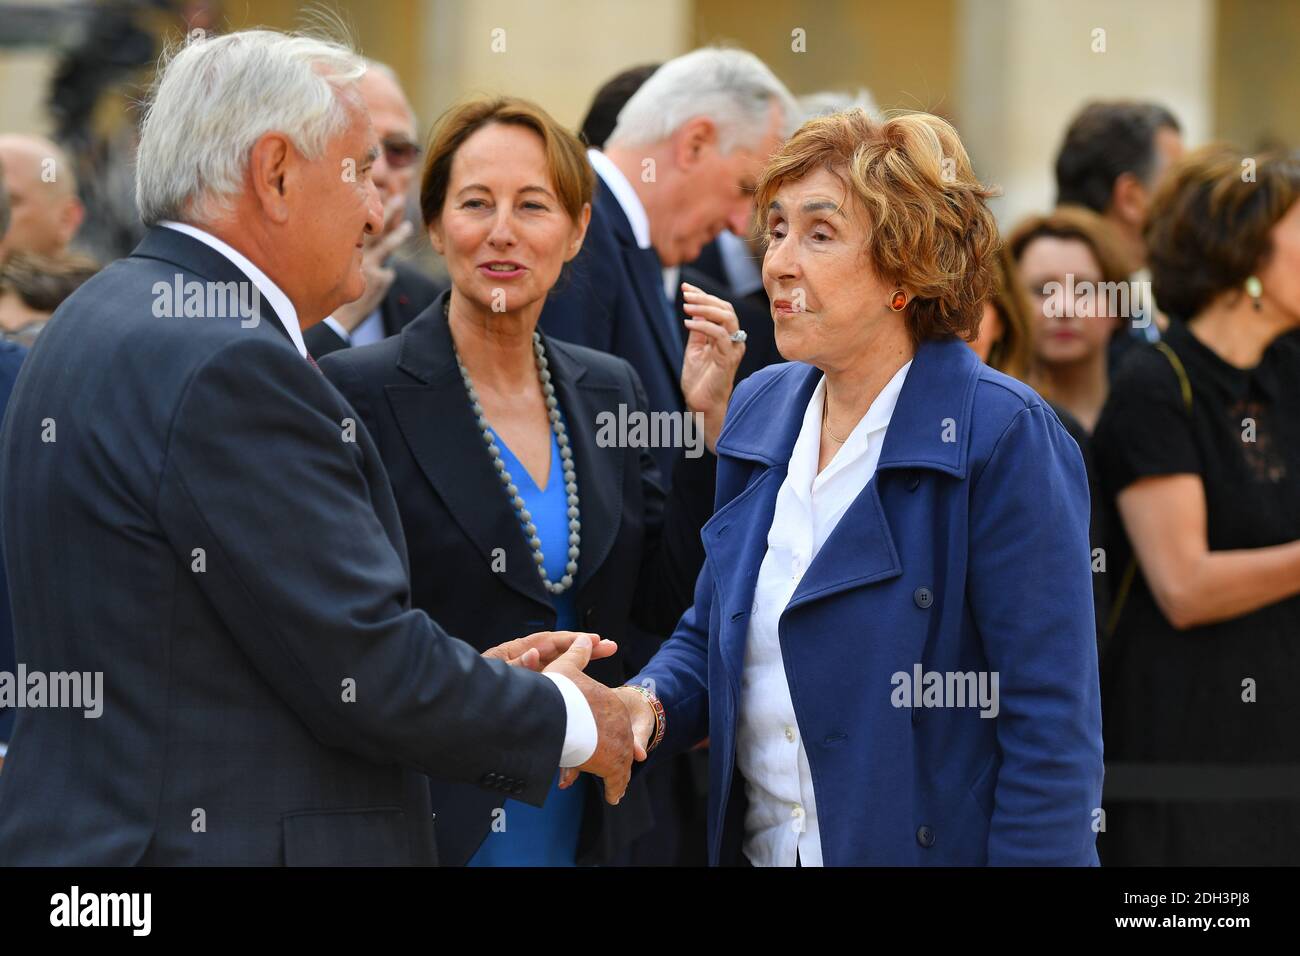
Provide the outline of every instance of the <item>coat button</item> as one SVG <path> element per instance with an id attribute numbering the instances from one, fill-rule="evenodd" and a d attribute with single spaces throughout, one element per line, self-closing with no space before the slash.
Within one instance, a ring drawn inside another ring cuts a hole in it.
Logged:
<path id="1" fill-rule="evenodd" d="M 912 472 L 907 475 L 906 487 L 909 492 L 914 492 L 919 487 L 920 479 L 916 473 Z"/>
<path id="2" fill-rule="evenodd" d="M 933 592 L 928 588 L 923 586 L 918 588 L 914 592 L 914 600 L 917 606 L 922 609 L 928 609 L 933 603 Z"/>
<path id="3" fill-rule="evenodd" d="M 590 628 L 594 626 L 596 615 L 596 606 L 594 605 L 587 609 L 584 615 L 584 625 Z"/>
<path id="4" fill-rule="evenodd" d="M 933 829 L 926 825 L 922 825 L 917 829 L 916 837 L 918 844 L 924 848 L 928 848 L 932 847 L 935 841 L 935 837 Z"/>
<path id="5" fill-rule="evenodd" d="M 488 772 L 490 773 L 485 773 L 481 779 L 481 784 L 484 786 L 490 787 L 495 785 L 498 776 L 494 773 Z"/>

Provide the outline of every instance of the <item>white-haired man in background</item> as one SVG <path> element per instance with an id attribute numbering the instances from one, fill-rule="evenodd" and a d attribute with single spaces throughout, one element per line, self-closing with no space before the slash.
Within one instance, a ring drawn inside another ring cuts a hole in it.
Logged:
<path id="1" fill-rule="evenodd" d="M 633 746 L 624 705 L 581 671 L 590 657 L 607 653 L 586 634 L 531 634 L 480 656 L 409 605 L 406 557 L 397 509 L 374 444 L 351 408 L 309 361 L 301 331 L 363 293 L 362 246 L 384 223 L 371 172 L 379 147 L 356 85 L 366 66 L 333 42 L 253 30 L 188 45 L 165 65 L 139 143 L 137 205 L 149 232 L 134 253 L 88 281 L 62 305 L 19 377 L 0 435 L 0 486 L 5 552 L 24 557 L 10 571 L 18 666 L 60 692 L 22 699 L 0 786 L 0 859 L 10 864 L 383 864 L 436 862 L 427 774 L 474 783 L 540 805 L 559 765 L 583 764 L 605 778 L 607 801 L 618 802 L 629 776 Z"/>
<path id="2" fill-rule="evenodd" d="M 770 155 L 795 128 L 800 118 L 796 101 L 766 65 L 751 53 L 735 49 L 701 48 L 661 65 L 625 104 L 603 149 L 587 153 L 599 179 L 584 247 L 570 265 L 571 280 L 552 291 L 540 320 L 545 330 L 556 337 L 615 354 L 630 362 L 642 378 L 650 411 L 683 412 L 684 403 L 679 384 L 685 345 L 683 319 L 675 308 L 678 266 L 690 261 L 722 230 L 746 233 L 751 222 L 753 188 Z M 680 449 L 651 448 L 667 483 Z"/>
<path id="3" fill-rule="evenodd" d="M 304 337 L 309 353 L 318 358 L 340 349 L 373 343 L 398 333 L 437 298 L 443 287 L 415 264 L 401 261 L 394 253 L 413 231 L 405 215 L 413 181 L 418 173 L 421 148 L 417 139 L 416 116 L 395 72 L 386 64 L 368 59 L 366 72 L 356 87 L 368 112 L 381 148 L 370 173 L 383 205 L 385 220 L 383 232 L 367 239 L 363 267 L 367 280 L 366 291 L 360 298 L 343 306 L 320 323 L 307 330 Z"/>

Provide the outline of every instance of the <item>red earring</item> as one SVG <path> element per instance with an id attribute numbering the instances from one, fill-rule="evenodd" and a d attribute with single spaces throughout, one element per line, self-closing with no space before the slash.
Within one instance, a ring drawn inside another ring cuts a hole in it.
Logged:
<path id="1" fill-rule="evenodd" d="M 890 308 L 896 312 L 902 311 L 906 305 L 906 295 L 903 290 L 899 289 L 893 292 L 890 301 Z"/>

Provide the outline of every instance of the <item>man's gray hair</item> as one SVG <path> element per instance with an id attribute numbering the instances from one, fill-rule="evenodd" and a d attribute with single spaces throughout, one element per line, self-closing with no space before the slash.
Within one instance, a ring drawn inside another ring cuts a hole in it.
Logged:
<path id="1" fill-rule="evenodd" d="M 874 120 L 882 120 L 882 113 L 870 92 L 861 86 L 856 92 L 829 90 L 802 95 L 797 99 L 804 121 L 858 108 L 862 109 Z"/>
<path id="2" fill-rule="evenodd" d="M 144 119 L 137 158 L 136 203 L 141 218 L 147 227 L 168 219 L 201 224 L 228 211 L 228 200 L 243 189 L 251 148 L 267 132 L 283 132 L 307 159 L 320 159 L 330 139 L 345 129 L 348 115 L 336 92 L 364 75 L 366 63 L 348 47 L 330 40 L 266 30 L 248 30 L 188 43 L 161 66 L 152 102 Z"/>
<path id="3" fill-rule="evenodd" d="M 710 47 L 693 51 L 661 65 L 625 104 L 605 147 L 644 147 L 667 139 L 686 122 L 697 117 L 707 117 L 717 125 L 720 151 L 725 154 L 739 147 L 752 148 L 760 142 L 767 131 L 771 104 L 775 101 L 781 109 L 781 135 L 788 138 L 800 124 L 801 116 L 797 103 L 783 84 L 759 58 L 744 50 Z"/>

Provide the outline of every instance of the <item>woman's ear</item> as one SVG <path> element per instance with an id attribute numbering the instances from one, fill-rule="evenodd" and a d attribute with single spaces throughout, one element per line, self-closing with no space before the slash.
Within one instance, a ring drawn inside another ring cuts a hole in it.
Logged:
<path id="1" fill-rule="evenodd" d="M 565 262 L 571 261 L 581 249 L 591 219 L 591 203 L 585 203 L 578 220 L 575 224 L 568 251 L 565 257 Z"/>
<path id="2" fill-rule="evenodd" d="M 438 254 L 445 257 L 444 248 L 444 239 L 442 233 L 440 220 L 435 220 L 426 228 L 431 245 Z"/>

